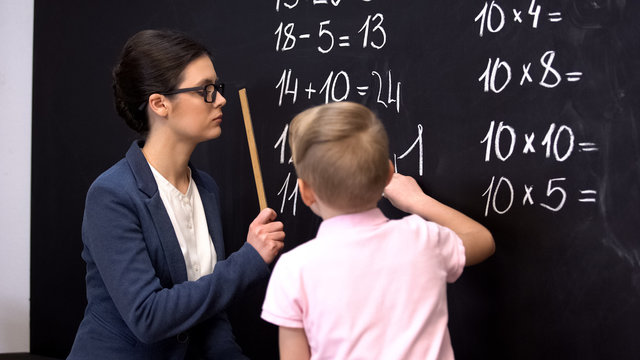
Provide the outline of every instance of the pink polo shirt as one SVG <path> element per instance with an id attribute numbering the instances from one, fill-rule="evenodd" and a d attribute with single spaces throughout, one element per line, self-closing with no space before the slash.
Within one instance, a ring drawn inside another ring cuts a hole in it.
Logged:
<path id="1" fill-rule="evenodd" d="M 312 359 L 454 359 L 447 325 L 448 319 L 446 284 L 454 281 L 461 275 L 465 262 L 464 248 L 459 237 L 451 230 L 413 215 L 399 220 L 389 220 L 376 208 L 365 212 L 334 217 L 322 222 L 316 238 L 282 255 L 275 267 L 269 283 L 261 315 L 264 320 L 285 327 L 304 328 L 310 346 Z"/>

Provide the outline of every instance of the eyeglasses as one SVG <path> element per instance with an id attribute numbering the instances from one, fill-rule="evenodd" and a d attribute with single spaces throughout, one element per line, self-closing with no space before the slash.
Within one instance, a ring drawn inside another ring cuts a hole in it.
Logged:
<path id="1" fill-rule="evenodd" d="M 217 92 L 224 96 L 224 83 L 216 83 L 214 84 L 208 84 L 200 87 L 196 87 L 177 89 L 167 92 L 160 94 L 163 95 L 172 95 L 180 93 L 189 92 L 198 92 L 204 99 L 205 103 L 214 103 L 217 96 Z"/>
<path id="2" fill-rule="evenodd" d="M 214 103 L 218 92 L 224 97 L 224 83 L 219 82 L 214 84 L 208 84 L 200 87 L 196 87 L 177 89 L 168 92 L 160 93 L 162 95 L 172 95 L 180 93 L 189 92 L 198 92 L 204 99 L 206 103 Z M 138 110 L 143 111 L 147 104 L 147 100 L 138 107 Z"/>

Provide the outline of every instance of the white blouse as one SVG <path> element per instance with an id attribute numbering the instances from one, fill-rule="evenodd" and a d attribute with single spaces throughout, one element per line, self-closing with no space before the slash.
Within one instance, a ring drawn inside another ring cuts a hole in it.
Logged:
<path id="1" fill-rule="evenodd" d="M 158 186 L 161 198 L 170 218 L 184 257 L 189 281 L 194 281 L 205 275 L 212 273 L 217 260 L 217 255 L 210 236 L 202 202 L 197 188 L 191 176 L 191 172 L 189 168 L 189 184 L 187 192 L 183 194 L 157 171 L 154 167 L 149 164 Z"/>

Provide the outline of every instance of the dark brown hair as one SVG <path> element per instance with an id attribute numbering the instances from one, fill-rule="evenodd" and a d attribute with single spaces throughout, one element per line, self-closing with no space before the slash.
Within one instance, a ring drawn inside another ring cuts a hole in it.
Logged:
<path id="1" fill-rule="evenodd" d="M 126 122 L 129 127 L 141 134 L 145 134 L 150 130 L 145 105 L 151 94 L 167 92 L 174 89 L 181 81 L 182 72 L 190 62 L 203 55 L 211 56 L 209 51 L 202 45 L 194 41 L 181 33 L 167 30 L 143 30 L 130 37 L 124 46 L 118 62 L 112 71 L 115 106 L 118 113 Z"/>

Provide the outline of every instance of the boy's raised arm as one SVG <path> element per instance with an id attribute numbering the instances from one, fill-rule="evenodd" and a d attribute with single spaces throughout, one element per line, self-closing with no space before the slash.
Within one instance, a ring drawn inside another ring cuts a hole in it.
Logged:
<path id="1" fill-rule="evenodd" d="M 481 262 L 490 256 L 495 252 L 495 245 L 492 235 L 484 226 L 458 211 L 437 201 L 424 193 L 413 177 L 395 173 L 384 191 L 384 196 L 398 209 L 408 213 L 412 213 L 451 229 L 462 239 L 465 248 L 466 266 L 473 265 Z"/>

